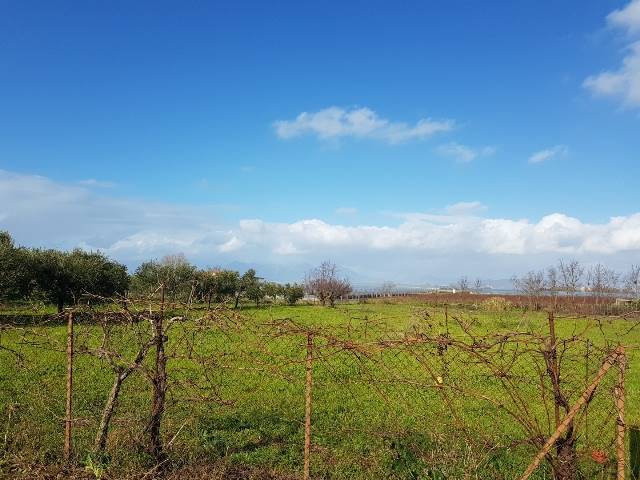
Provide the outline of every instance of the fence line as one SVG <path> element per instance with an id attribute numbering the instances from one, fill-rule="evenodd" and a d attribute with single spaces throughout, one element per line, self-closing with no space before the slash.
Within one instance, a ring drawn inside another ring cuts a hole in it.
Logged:
<path id="1" fill-rule="evenodd" d="M 78 384 L 74 379 L 74 357 L 81 355 L 107 363 L 120 380 L 114 398 L 109 394 L 95 438 L 94 451 L 107 449 L 109 426 L 122 382 L 128 377 L 150 378 L 152 390 L 172 390 L 171 402 L 158 418 L 155 392 L 150 410 L 157 421 L 149 439 L 140 441 L 163 463 L 167 451 L 179 442 L 179 434 L 194 418 L 181 419 L 170 442 L 161 444 L 160 424 L 170 422 L 177 405 L 215 405 L 241 413 L 241 409 L 253 404 L 223 385 L 241 382 L 257 387 L 256 399 L 275 381 L 291 394 L 273 402 L 285 424 L 303 424 L 302 475 L 307 480 L 325 463 L 335 462 L 332 451 L 350 435 L 362 435 L 381 445 L 400 469 L 459 468 L 479 472 L 491 468 L 488 459 L 498 451 L 520 449 L 522 458 L 533 459 L 520 478 L 526 480 L 545 461 L 558 480 L 571 478 L 558 473 L 567 460 L 577 470 L 580 454 L 603 460 L 602 473 L 609 467 L 606 450 L 615 451 L 617 479 L 624 480 L 626 467 L 624 374 L 628 365 L 623 347 L 603 338 L 594 343 L 586 329 L 566 336 L 557 335 L 557 323 L 567 319 L 549 314 L 546 333 L 539 329 L 487 330 L 478 319 L 455 311 L 426 309 L 417 314 L 419 322 L 403 332 L 366 319 L 358 325 L 316 326 L 285 319 L 263 321 L 251 319 L 220 307 L 201 317 L 174 316 L 162 322 L 162 314 L 172 308 L 162 302 L 159 318 L 152 307 L 147 311 L 68 311 L 66 345 L 36 327 L 21 329 L 16 341 L 22 355 L 46 351 L 66 353 L 65 422 L 63 460 L 72 464 L 73 449 L 83 448 L 71 442 L 74 435 L 82 435 L 91 422 L 74 410 Z M 350 408 L 365 419 L 358 422 L 333 412 Z M 445 445 L 452 447 L 441 461 L 433 455 Z M 304 422 L 295 407 L 296 399 L 304 399 Z M 606 374 L 614 364 L 620 368 L 616 381 Z M 593 380 L 589 375 L 593 364 L 601 364 Z M 468 413 L 481 408 L 484 415 L 477 417 Z M 601 434 L 589 439 L 590 427 Z M 122 345 L 133 346 L 134 358 Z M 586 451 L 582 454 L 576 445 L 579 440 Z M 156 355 L 144 362 L 150 349 Z M 375 418 L 375 425 L 368 423 L 368 414 Z M 294 435 L 283 440 L 296 443 Z M 74 320 L 85 316 L 92 322 Z M 164 376 L 158 382 L 158 368 Z M 224 398 L 232 392 L 237 398 Z"/>

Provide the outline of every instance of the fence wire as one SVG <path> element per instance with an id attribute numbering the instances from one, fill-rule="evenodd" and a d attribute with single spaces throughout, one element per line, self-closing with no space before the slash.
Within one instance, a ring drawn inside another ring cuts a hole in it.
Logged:
<path id="1" fill-rule="evenodd" d="M 518 479 L 593 381 L 600 368 L 629 337 L 630 322 L 610 328 L 615 319 L 552 318 L 553 322 L 502 324 L 498 314 L 489 323 L 468 312 L 443 308 L 416 308 L 406 329 L 360 315 L 333 326 L 317 325 L 286 319 L 265 320 L 221 307 L 208 312 L 167 313 L 162 333 L 167 357 L 166 392 L 161 431 L 164 451 L 173 465 L 217 460 L 266 468 L 274 472 L 306 474 L 305 458 L 312 478 L 483 478 Z M 159 308 L 135 311 L 114 308 L 75 312 L 73 387 L 73 463 L 108 469 L 116 479 L 126 471 L 147 470 L 151 461 L 148 447 L 149 419 L 156 370 L 152 324 Z M 63 317 L 52 316 L 44 324 L 4 326 L 0 334 L 0 359 L 13 374 L 1 379 L 2 454 L 7 472 L 20 460 L 53 464 L 61 461 L 66 395 L 66 334 Z M 610 478 L 618 469 L 619 397 L 621 363 L 616 360 L 530 478 Z M 102 449 L 96 435 L 104 419 L 106 402 L 118 376 L 125 371 Z M 637 345 L 628 345 L 626 379 L 630 378 Z M 627 402 L 627 417 L 637 418 L 637 402 Z"/>

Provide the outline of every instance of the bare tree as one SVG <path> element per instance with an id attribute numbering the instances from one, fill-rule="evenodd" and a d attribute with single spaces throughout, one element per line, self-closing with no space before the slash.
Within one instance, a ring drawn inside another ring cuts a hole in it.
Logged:
<path id="1" fill-rule="evenodd" d="M 539 271 L 530 271 L 522 277 L 517 277 L 515 276 L 511 279 L 515 289 L 524 295 L 528 296 L 532 305 L 536 307 L 538 306 L 533 300 L 543 294 L 545 287 L 545 272 L 541 270 Z"/>
<path id="2" fill-rule="evenodd" d="M 474 289 L 478 292 L 482 291 L 484 287 L 483 283 L 482 283 L 481 279 L 477 278 L 474 283 Z"/>
<path id="3" fill-rule="evenodd" d="M 619 281 L 619 275 L 618 273 L 602 264 L 599 263 L 589 268 L 587 275 L 587 285 L 591 293 L 597 297 L 607 296 L 615 292 Z"/>
<path id="4" fill-rule="evenodd" d="M 463 276 L 456 282 L 455 287 L 456 289 L 462 292 L 468 292 L 469 290 L 469 282 L 467 276 Z"/>
<path id="5" fill-rule="evenodd" d="M 560 287 L 567 295 L 575 295 L 579 288 L 581 280 L 584 274 L 584 269 L 580 263 L 576 260 L 565 261 L 561 259 L 558 266 Z"/>
<path id="6" fill-rule="evenodd" d="M 625 275 L 624 280 L 624 289 L 627 294 L 633 295 L 635 299 L 640 299 L 640 265 L 631 265 L 629 272 Z"/>
<path id="7" fill-rule="evenodd" d="M 351 293 L 352 289 L 350 282 L 344 278 L 339 278 L 337 268 L 335 264 L 329 261 L 323 261 L 319 267 L 308 273 L 305 282 L 305 288 L 308 293 L 317 297 L 322 305 L 329 303 L 330 307 L 334 305 L 336 300 L 340 297 Z"/>
<path id="8" fill-rule="evenodd" d="M 387 281 L 381 285 L 380 289 L 380 293 L 384 296 L 391 296 L 395 290 L 396 288 L 395 282 Z"/>
<path id="9" fill-rule="evenodd" d="M 545 289 L 553 298 L 555 309 L 557 302 L 557 297 L 560 286 L 558 271 L 555 266 L 551 266 L 547 268 L 546 274 L 545 285 Z"/>

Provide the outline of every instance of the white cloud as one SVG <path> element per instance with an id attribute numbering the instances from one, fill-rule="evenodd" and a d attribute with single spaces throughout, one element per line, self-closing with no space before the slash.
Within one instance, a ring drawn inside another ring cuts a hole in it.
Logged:
<path id="1" fill-rule="evenodd" d="M 347 249 L 376 251 L 411 250 L 415 252 L 500 254 L 525 255 L 544 253 L 573 254 L 609 254 L 629 250 L 640 250 L 640 213 L 624 217 L 613 217 L 607 223 L 589 224 L 560 213 L 554 213 L 534 222 L 524 219 L 515 220 L 496 218 L 484 218 L 472 215 L 436 216 L 408 215 L 406 220 L 397 226 L 347 226 L 330 224 L 318 219 L 303 220 L 291 223 L 269 223 L 258 220 L 240 223 L 240 228 L 233 233 L 246 244 L 274 251 L 284 245 L 301 254 L 319 249 Z"/>
<path id="2" fill-rule="evenodd" d="M 0 229 L 6 229 L 15 234 L 18 240 L 29 245 L 63 248 L 83 247 L 102 250 L 128 262 L 132 262 L 182 251 L 198 254 L 215 250 L 217 245 L 227 241 L 227 229 L 216 221 L 216 209 L 154 202 L 137 199 L 124 199 L 103 194 L 85 186 L 55 182 L 43 176 L 19 174 L 0 170 Z"/>
<path id="3" fill-rule="evenodd" d="M 635 42 L 627 47 L 625 56 L 622 61 L 622 65 L 618 70 L 612 71 L 606 71 L 586 78 L 583 85 L 594 94 L 598 96 L 609 97 L 615 98 L 621 101 L 623 106 L 628 107 L 640 107 L 640 42 Z"/>
<path id="4" fill-rule="evenodd" d="M 633 34 L 640 33 L 640 0 L 633 0 L 622 9 L 616 9 L 607 15 L 607 21 L 610 26 L 626 30 L 628 34 Z"/>
<path id="5" fill-rule="evenodd" d="M 629 108 L 635 108 L 640 107 L 640 41 L 635 41 L 625 47 L 621 65 L 617 69 L 604 71 L 587 77 L 582 86 L 597 96 L 604 97 L 609 97 L 620 101 L 623 106 Z M 633 0 L 622 9 L 615 10 L 607 16 L 608 25 L 625 31 L 629 37 L 634 38 L 640 36 L 640 0 Z"/>
<path id="6" fill-rule="evenodd" d="M 283 139 L 288 139 L 309 134 L 314 135 L 321 139 L 335 139 L 343 137 L 369 138 L 378 139 L 393 144 L 401 143 L 410 140 L 427 138 L 437 133 L 451 131 L 454 126 L 454 120 L 435 120 L 430 118 L 420 119 L 414 126 L 403 122 L 395 122 L 379 117 L 376 112 L 368 108 L 357 108 L 347 109 L 334 106 L 315 112 L 302 112 L 293 120 L 279 120 L 273 123 L 277 136 Z"/>
<path id="7" fill-rule="evenodd" d="M 423 278 L 426 273 L 456 276 L 467 272 L 471 263 L 484 272 L 494 271 L 507 277 L 519 270 L 542 267 L 540 257 L 545 255 L 555 262 L 559 256 L 579 256 L 584 259 L 602 260 L 600 256 L 621 256 L 623 264 L 640 261 L 640 213 L 616 217 L 600 223 L 588 223 L 561 213 L 554 213 L 537 220 L 484 217 L 485 207 L 479 202 L 462 202 L 445 207 L 441 214 L 411 213 L 395 216 L 397 220 L 386 225 L 345 225 L 328 223 L 320 219 L 303 219 L 289 223 L 247 219 L 232 223 L 216 219 L 216 208 L 203 208 L 105 196 L 84 187 L 55 182 L 43 177 L 0 171 L 0 229 L 10 230 L 19 243 L 46 247 L 99 249 L 119 260 L 134 266 L 141 261 L 171 253 L 182 252 L 201 265 L 225 264 L 233 261 L 268 263 L 281 266 L 311 265 L 325 258 L 331 258 L 366 276 L 374 272 L 388 279 L 408 277 Z"/>
<path id="8" fill-rule="evenodd" d="M 454 158 L 457 162 L 467 163 L 472 161 L 479 157 L 483 157 L 493 155 L 495 152 L 495 148 L 491 146 L 487 146 L 479 148 L 474 148 L 454 142 L 452 142 L 447 144 L 441 145 L 436 148 L 436 152 L 441 155 Z"/>
<path id="9" fill-rule="evenodd" d="M 229 240 L 218 246 L 218 249 L 220 252 L 227 253 L 235 251 L 241 248 L 245 245 L 245 241 L 239 240 L 234 234 Z"/>
<path id="10" fill-rule="evenodd" d="M 528 162 L 532 164 L 541 163 L 555 158 L 561 156 L 566 156 L 568 153 L 568 147 L 561 145 L 557 145 L 546 149 L 544 149 L 534 153 L 529 157 Z"/>

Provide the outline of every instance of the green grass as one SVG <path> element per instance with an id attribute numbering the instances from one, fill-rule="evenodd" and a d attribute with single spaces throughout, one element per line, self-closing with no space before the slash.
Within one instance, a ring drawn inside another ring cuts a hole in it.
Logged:
<path id="1" fill-rule="evenodd" d="M 443 308 L 414 303 L 369 303 L 342 305 L 334 309 L 311 306 L 244 307 L 239 317 L 227 322 L 219 319 L 199 329 L 191 321 L 175 325 L 169 333 L 169 394 L 163 434 L 173 463 L 184 464 L 218 461 L 285 472 L 301 472 L 304 416 L 305 335 L 279 335 L 265 324 L 287 318 L 297 324 L 318 329 L 313 396 L 313 475 L 319 478 L 366 478 L 431 479 L 478 478 L 515 478 L 535 454 L 533 446 L 518 443 L 527 435 L 504 411 L 472 395 L 455 394 L 454 386 L 498 399 L 505 395 L 498 380 L 486 375 L 486 370 L 450 350 L 441 355 L 430 347 L 416 347 L 413 355 L 405 349 L 378 348 L 377 338 L 398 339 L 412 332 L 444 333 L 448 329 L 453 338 L 464 336 L 453 317 L 476 321 L 476 333 L 527 331 L 547 335 L 546 315 L 541 312 L 491 312 L 471 306 L 449 307 L 447 323 Z M 0 473 L 14 461 L 43 464 L 61 461 L 66 363 L 63 351 L 66 329 L 63 325 L 0 331 L 0 345 L 20 352 L 22 362 L 12 353 L 0 349 Z M 150 406 L 150 383 L 140 371 L 125 382 L 110 434 L 107 456 L 100 460 L 114 479 L 149 468 L 150 460 L 144 452 L 144 429 Z M 75 462 L 86 462 L 103 404 L 113 377 L 107 364 L 92 356 L 78 355 L 74 372 Z M 558 338 L 568 338 L 581 331 L 599 347 L 606 341 L 627 344 L 630 362 L 626 383 L 628 424 L 640 424 L 639 332 L 626 333 L 633 323 L 620 319 L 596 320 L 559 318 L 557 322 Z M 585 444 L 580 420 L 579 452 L 583 471 L 591 478 L 605 478 L 603 470 L 588 458 L 589 447 L 611 452 L 614 424 L 611 390 L 616 376 L 608 375 L 590 407 L 590 445 Z M 546 427 L 546 415 L 539 395 L 533 363 L 525 356 L 513 368 L 531 416 Z M 577 347 L 564 356 L 563 380 L 575 400 L 586 383 L 584 352 Z M 127 327 L 113 329 L 117 350 L 130 357 L 134 354 L 134 338 Z M 77 326 L 78 344 L 99 345 L 100 331 L 98 326 L 83 322 Z M 361 352 L 331 344 L 324 334 L 361 345 Z M 436 386 L 421 357 L 450 389 Z M 593 353 L 588 366 L 593 376 L 601 358 Z M 550 478 L 549 468 L 543 465 L 534 478 Z M 441 392 L 451 391 L 447 404 Z M 2 313 L 9 316 L 21 313 L 14 310 Z M 507 362 L 509 351 L 501 361 Z"/>

